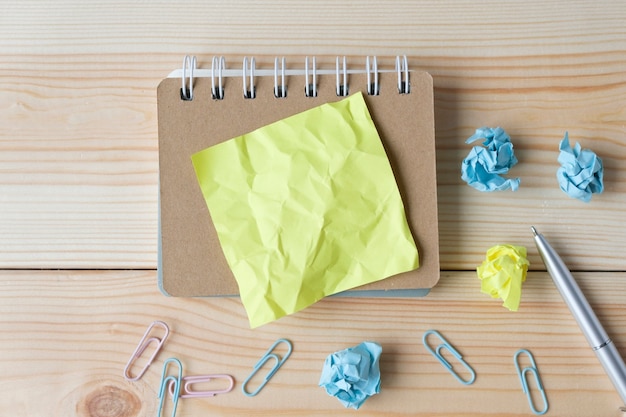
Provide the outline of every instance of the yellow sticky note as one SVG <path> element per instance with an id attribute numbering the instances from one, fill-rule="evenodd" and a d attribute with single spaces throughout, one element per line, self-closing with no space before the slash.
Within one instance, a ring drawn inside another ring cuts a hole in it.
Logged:
<path id="1" fill-rule="evenodd" d="M 477 274 L 481 282 L 481 292 L 491 295 L 492 298 L 501 298 L 503 301 L 503 306 L 507 308 L 511 311 L 517 311 L 520 304 L 522 283 L 526 278 L 529 262 L 526 257 L 527 253 L 526 247 L 505 244 L 494 246 L 487 250 L 486 258 L 483 262 L 477 269 Z"/>
<path id="2" fill-rule="evenodd" d="M 192 156 L 194 168 L 227 261 L 238 283 L 241 297 L 252 328 L 300 310 L 327 296 L 419 267 L 417 249 L 408 227 L 404 208 L 390 164 L 362 95 L 358 93 L 338 102 L 324 104 L 198 152 Z"/>

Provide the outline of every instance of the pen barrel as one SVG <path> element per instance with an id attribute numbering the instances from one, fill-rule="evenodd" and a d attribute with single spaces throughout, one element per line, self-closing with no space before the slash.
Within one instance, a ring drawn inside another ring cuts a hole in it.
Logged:
<path id="1" fill-rule="evenodd" d="M 611 342 L 603 347 L 595 350 L 596 355 L 619 394 L 624 404 L 626 404 L 626 368 L 622 359 L 614 344 Z"/>
<path id="2" fill-rule="evenodd" d="M 605 331 L 570 272 L 560 257 L 540 234 L 536 234 L 534 240 L 546 267 L 563 299 L 567 305 L 589 343 L 619 394 L 622 400 L 626 405 L 626 366 L 621 356 Z"/>
<path id="3" fill-rule="evenodd" d="M 563 299 L 567 305 L 582 331 L 591 347 L 596 349 L 610 341 L 608 336 L 570 272 L 560 257 L 540 234 L 535 237 L 535 242 L 546 267 Z"/>

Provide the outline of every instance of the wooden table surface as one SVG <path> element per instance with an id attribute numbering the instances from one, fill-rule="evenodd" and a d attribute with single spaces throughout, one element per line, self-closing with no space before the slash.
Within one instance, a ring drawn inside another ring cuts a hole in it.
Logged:
<path id="1" fill-rule="evenodd" d="M 0 15 L 0 406 L 1 415 L 30 416 L 132 417 L 157 414 L 157 394 L 163 360 L 178 356 L 188 373 L 228 373 L 236 377 L 235 391 L 212 398 L 180 400 L 177 416 L 325 416 L 344 413 L 365 416 L 523 416 L 531 413 L 513 366 L 513 352 L 522 347 L 533 351 L 547 393 L 550 416 L 620 416 L 621 401 L 550 280 L 532 242 L 529 226 L 534 224 L 561 253 L 621 353 L 626 356 L 626 223 L 623 218 L 626 196 L 626 8 L 621 1 L 338 1 L 142 2 L 121 0 L 100 2 L 4 1 Z M 327 299 L 299 313 L 251 331 L 239 299 L 165 298 L 156 283 L 158 166 L 156 86 L 187 54 L 195 54 L 205 68 L 214 54 L 238 58 L 250 54 L 268 60 L 278 55 L 347 56 L 352 60 L 408 54 L 411 68 L 428 70 L 434 78 L 441 270 L 440 283 L 423 299 Z M 365 340 L 382 344 L 382 392 L 368 400 L 358 412 L 347 411 L 317 385 L 325 356 Z M 518 192 L 480 193 L 460 180 L 460 163 L 471 147 L 463 142 L 480 126 L 502 126 L 511 135 L 519 162 L 509 173 L 522 179 Z M 510 312 L 481 291 L 475 271 L 489 247 L 502 242 L 527 246 L 531 265 L 519 312 Z M 572 141 L 595 151 L 605 163 L 605 191 L 586 203 L 566 197 L 556 183 L 558 144 L 567 130 Z M 127 382 L 122 369 L 149 323 L 157 319 L 168 323 L 172 332 L 156 362 L 140 381 Z M 260 355 L 279 337 L 289 338 L 295 346 L 291 357 L 257 398 L 244 397 L 239 387 Z M 459 385 L 425 350 L 420 340 L 425 329 L 438 329 L 459 349 L 478 374 L 472 386 Z"/>

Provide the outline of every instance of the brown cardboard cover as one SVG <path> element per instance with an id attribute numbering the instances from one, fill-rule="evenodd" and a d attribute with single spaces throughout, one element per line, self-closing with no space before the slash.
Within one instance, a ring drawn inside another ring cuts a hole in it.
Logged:
<path id="1" fill-rule="evenodd" d="M 226 261 L 189 157 L 195 152 L 321 104 L 342 99 L 335 94 L 335 75 L 319 75 L 318 80 L 318 97 L 306 97 L 304 93 L 305 76 L 287 76 L 287 98 L 274 98 L 274 78 L 265 76 L 256 78 L 256 99 L 244 99 L 241 78 L 224 78 L 225 94 L 223 100 L 213 100 L 211 93 L 211 78 L 195 78 L 194 83 L 194 100 L 188 101 L 180 100 L 181 78 L 166 78 L 159 84 L 157 95 L 158 109 L 160 194 L 159 279 L 162 291 L 171 296 L 231 296 L 239 293 L 236 281 Z M 398 94 L 396 72 L 379 73 L 380 96 L 366 95 L 366 74 L 349 74 L 350 94 L 361 90 L 387 153 L 404 202 L 408 221 L 419 251 L 420 268 L 360 287 L 359 290 L 428 289 L 435 285 L 439 278 L 438 229 L 434 129 L 433 88 L 431 76 L 425 72 L 410 71 L 411 94 Z"/>

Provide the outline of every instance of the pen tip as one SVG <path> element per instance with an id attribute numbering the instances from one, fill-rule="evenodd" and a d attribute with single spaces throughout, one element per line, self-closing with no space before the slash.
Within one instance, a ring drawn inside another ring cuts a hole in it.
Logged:
<path id="1" fill-rule="evenodd" d="M 533 236 L 537 236 L 538 233 L 534 226 L 531 226 L 531 230 L 533 234 Z"/>

